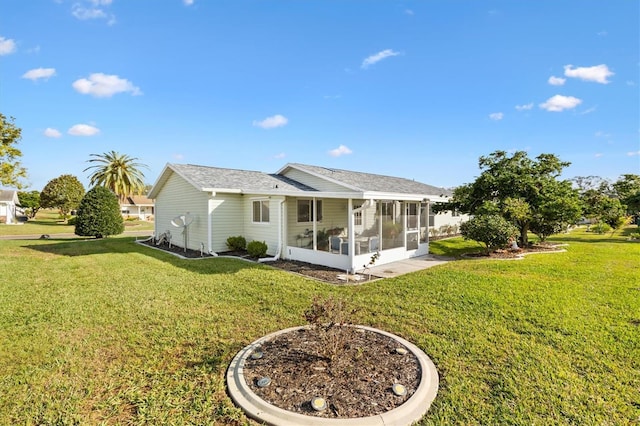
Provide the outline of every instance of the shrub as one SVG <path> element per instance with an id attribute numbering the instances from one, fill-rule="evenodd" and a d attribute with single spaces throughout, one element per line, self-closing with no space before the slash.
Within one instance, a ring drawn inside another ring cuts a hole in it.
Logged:
<path id="1" fill-rule="evenodd" d="M 100 186 L 96 186 L 86 193 L 80 203 L 76 219 L 75 234 L 81 236 L 92 236 L 98 238 L 120 234 L 124 231 L 124 222 L 121 213 L 117 197 L 107 188 Z"/>
<path id="2" fill-rule="evenodd" d="M 77 221 L 77 216 L 75 216 L 68 219 L 67 224 L 70 225 L 76 225 Z"/>
<path id="3" fill-rule="evenodd" d="M 510 239 L 514 238 L 518 233 L 518 229 L 512 224 L 502 217 L 497 215 L 480 215 L 474 217 L 460 226 L 460 231 L 464 238 L 477 241 L 485 244 L 488 252 L 497 248 L 507 245 Z"/>
<path id="4" fill-rule="evenodd" d="M 351 323 L 352 318 L 356 311 L 354 308 L 349 307 L 345 301 L 340 299 L 335 299 L 331 297 L 323 298 L 316 296 L 313 300 L 312 305 L 304 312 L 304 316 L 307 321 L 317 333 L 319 341 L 321 342 L 319 355 L 332 363 L 339 362 L 347 346 L 349 336 L 344 326 Z"/>
<path id="5" fill-rule="evenodd" d="M 227 238 L 226 243 L 227 246 L 229 250 L 236 251 L 242 251 L 246 249 L 247 244 L 246 239 L 242 236 L 232 236 Z"/>
<path id="6" fill-rule="evenodd" d="M 267 252 L 267 244 L 263 241 L 264 242 L 256 241 L 251 241 L 251 242 L 247 244 L 247 251 L 250 256 L 259 258 L 261 257 L 265 257 Z"/>
<path id="7" fill-rule="evenodd" d="M 604 234 L 612 230 L 612 227 L 606 223 L 602 222 L 592 225 L 591 230 L 594 232 L 598 234 Z"/>

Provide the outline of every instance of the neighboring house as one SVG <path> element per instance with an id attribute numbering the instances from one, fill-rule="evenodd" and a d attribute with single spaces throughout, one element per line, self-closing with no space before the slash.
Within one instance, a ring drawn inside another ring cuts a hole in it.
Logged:
<path id="1" fill-rule="evenodd" d="M 141 220 L 148 220 L 153 219 L 154 211 L 154 201 L 144 196 L 133 195 L 125 198 L 120 204 L 121 212 L 124 217 L 135 217 Z"/>
<path id="2" fill-rule="evenodd" d="M 448 214 L 430 215 L 430 204 L 446 201 L 451 194 L 448 190 L 401 178 L 300 164 L 287 164 L 275 174 L 192 165 L 167 164 L 147 196 L 155 200 L 155 236 L 170 232 L 173 244 L 211 253 L 227 251 L 226 241 L 229 236 L 243 236 L 248 242 L 255 240 L 266 242 L 270 256 L 302 261 L 352 271 L 361 270 L 370 260 L 373 253 L 379 252 L 378 265 L 428 253 L 429 226 L 441 226 L 448 222 L 457 227 L 466 217 Z M 177 227 L 185 221 L 179 217 L 188 214 L 188 228 Z"/>
<path id="3" fill-rule="evenodd" d="M 9 189 L 0 189 L 0 223 L 13 224 L 18 223 L 18 217 L 20 213 L 19 207 L 18 191 Z"/>

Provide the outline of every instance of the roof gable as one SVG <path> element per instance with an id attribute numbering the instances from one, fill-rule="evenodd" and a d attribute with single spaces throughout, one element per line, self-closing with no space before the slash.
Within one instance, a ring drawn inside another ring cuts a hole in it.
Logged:
<path id="1" fill-rule="evenodd" d="M 254 171 L 185 164 L 168 164 L 149 194 L 149 198 L 154 198 L 157 194 L 159 186 L 163 184 L 171 173 L 176 173 L 197 189 L 201 191 L 240 193 L 265 193 L 314 191 L 314 189 L 280 175 Z"/>
<path id="2" fill-rule="evenodd" d="M 290 167 L 306 172 L 315 176 L 323 178 L 357 191 L 368 192 L 377 192 L 407 194 L 425 194 L 441 196 L 447 196 L 451 195 L 451 191 L 447 189 L 437 187 L 419 182 L 410 179 L 360 172 L 295 163 L 291 163 L 281 169 L 278 173 L 281 173 Z"/>
<path id="3" fill-rule="evenodd" d="M 19 205 L 18 191 L 16 190 L 4 189 L 0 189 L 0 202 L 7 203 L 13 203 L 17 205 Z"/>

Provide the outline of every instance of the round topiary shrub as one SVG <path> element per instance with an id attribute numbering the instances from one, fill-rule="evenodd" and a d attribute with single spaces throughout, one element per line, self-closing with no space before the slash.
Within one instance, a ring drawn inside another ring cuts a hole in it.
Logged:
<path id="1" fill-rule="evenodd" d="M 107 188 L 100 186 L 96 186 L 86 193 L 82 199 L 77 214 L 75 228 L 75 234 L 81 236 L 90 236 L 98 238 L 106 237 L 110 235 L 117 235 L 124 232 L 124 222 L 120 212 L 120 208 L 117 197 Z"/>
<path id="2" fill-rule="evenodd" d="M 267 252 L 267 245 L 265 242 L 255 241 L 251 241 L 247 246 L 247 251 L 250 256 L 259 258 L 261 257 L 265 257 Z"/>
<path id="3" fill-rule="evenodd" d="M 474 240 L 485 244 L 487 248 L 487 252 L 508 244 L 510 239 L 514 238 L 518 233 L 518 229 L 511 223 L 499 215 L 480 215 L 474 217 L 460 226 L 460 232 L 464 238 Z"/>
<path id="4" fill-rule="evenodd" d="M 226 244 L 229 250 L 234 251 L 244 251 L 246 248 L 247 243 L 245 238 L 242 236 L 232 236 L 227 238 Z"/>

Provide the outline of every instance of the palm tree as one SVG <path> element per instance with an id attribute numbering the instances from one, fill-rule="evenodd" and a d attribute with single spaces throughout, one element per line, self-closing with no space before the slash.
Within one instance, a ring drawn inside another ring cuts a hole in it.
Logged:
<path id="1" fill-rule="evenodd" d="M 106 187 L 115 193 L 122 202 L 126 196 L 137 194 L 142 194 L 145 189 L 144 174 L 139 168 L 142 167 L 148 168 L 145 164 L 135 162 L 139 158 L 134 158 L 111 150 L 110 152 L 101 154 L 89 154 L 93 158 L 86 161 L 99 163 L 85 169 L 84 171 L 95 169 L 90 176 L 90 186 L 100 185 Z"/>

